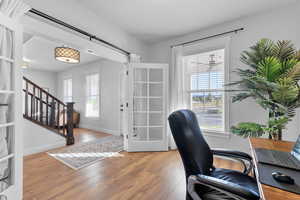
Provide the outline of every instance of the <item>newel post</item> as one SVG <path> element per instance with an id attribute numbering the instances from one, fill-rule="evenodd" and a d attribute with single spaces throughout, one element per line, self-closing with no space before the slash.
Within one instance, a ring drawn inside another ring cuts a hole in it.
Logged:
<path id="1" fill-rule="evenodd" d="M 71 145 L 74 144 L 75 140 L 74 142 L 73 125 L 74 127 L 73 122 L 73 112 L 74 102 L 69 102 L 71 103 L 67 103 L 67 145 Z"/>

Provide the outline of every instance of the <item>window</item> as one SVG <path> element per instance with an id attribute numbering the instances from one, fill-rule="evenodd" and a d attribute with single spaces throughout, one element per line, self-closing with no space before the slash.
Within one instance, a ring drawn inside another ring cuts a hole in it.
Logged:
<path id="1" fill-rule="evenodd" d="M 224 87 L 223 89 L 224 81 L 224 57 L 225 49 L 218 49 L 220 50 L 211 51 L 193 55 L 186 56 L 183 58 L 184 64 L 187 96 L 190 108 L 196 113 L 201 128 L 208 131 L 219 132 L 224 132 L 225 130 L 224 99 Z"/>
<path id="2" fill-rule="evenodd" d="M 92 74 L 86 76 L 86 111 L 85 113 L 86 117 L 99 117 L 99 74 Z"/>
<path id="3" fill-rule="evenodd" d="M 72 95 L 72 79 L 70 78 L 68 79 L 64 79 L 63 82 L 63 100 L 65 103 L 70 102 L 74 101 L 73 100 Z"/>

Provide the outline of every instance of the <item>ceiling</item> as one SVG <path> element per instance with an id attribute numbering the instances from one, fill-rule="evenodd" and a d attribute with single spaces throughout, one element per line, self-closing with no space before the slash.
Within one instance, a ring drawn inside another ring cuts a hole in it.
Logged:
<path id="1" fill-rule="evenodd" d="M 269 10 L 289 4 L 297 2 L 297 0 L 126 0 L 73 0 L 97 14 L 97 15 L 122 28 L 126 31 L 138 38 L 147 42 L 156 42 L 164 39 L 181 35 L 197 31 L 210 26 L 230 21 L 257 13 Z"/>
<path id="2" fill-rule="evenodd" d="M 23 57 L 24 61 L 28 62 L 28 69 L 35 69 L 47 71 L 57 72 L 66 70 L 70 68 L 89 63 L 94 62 L 101 59 L 101 58 L 91 54 L 81 51 L 80 60 L 80 64 L 71 64 L 65 63 L 58 61 L 54 58 L 54 51 L 55 47 L 62 46 L 63 44 L 55 42 L 39 36 L 33 36 L 28 34 L 24 34 Z"/>

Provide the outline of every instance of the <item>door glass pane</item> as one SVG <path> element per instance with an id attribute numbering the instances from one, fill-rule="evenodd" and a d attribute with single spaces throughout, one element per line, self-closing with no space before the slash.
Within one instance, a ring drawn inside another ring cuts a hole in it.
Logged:
<path id="1" fill-rule="evenodd" d="M 148 88 L 146 83 L 135 83 L 134 86 L 134 96 L 139 97 L 146 97 L 148 92 L 147 93 L 148 89 L 146 88 Z"/>
<path id="2" fill-rule="evenodd" d="M 12 74 L 12 65 L 14 65 L 10 62 L 6 61 L 2 59 L 0 59 L 0 90 L 12 90 L 12 78 L 11 80 Z M 3 97 L 2 97 L 4 94 L 0 94 L 0 100 L 0 102 Z"/>
<path id="3" fill-rule="evenodd" d="M 141 81 L 146 82 L 147 80 L 147 69 L 135 69 L 134 72 L 134 80 L 137 81 Z"/>
<path id="4" fill-rule="evenodd" d="M 162 82 L 163 80 L 163 69 L 150 69 L 149 74 L 149 81 L 152 82 Z"/>
<path id="5" fill-rule="evenodd" d="M 12 186 L 12 175 L 11 171 L 12 167 L 12 158 L 1 162 L 0 163 L 0 193 L 7 189 L 11 184 Z"/>
<path id="6" fill-rule="evenodd" d="M 200 93 L 191 93 L 191 100 L 192 110 L 196 113 L 200 127 L 204 129 L 223 131 L 223 123 L 224 125 L 223 118 L 223 103 L 224 93 L 222 92 L 204 92 Z"/>
<path id="7" fill-rule="evenodd" d="M 7 150 L 3 150 L 4 148 L 3 149 L 3 144 L 1 145 L 0 150 L 1 154 L 0 152 L 0 157 L 2 157 L 13 153 L 13 149 L 12 149 L 14 145 L 13 140 L 14 142 L 13 138 L 14 132 L 14 127 L 12 126 L 8 126 L 10 127 L 6 127 L 0 128 L 0 135 L 1 133 L 0 139 L 1 141 L 1 138 L 5 137 L 5 141 L 7 146 L 6 147 Z"/>
<path id="8" fill-rule="evenodd" d="M 133 102 L 134 102 L 133 104 L 133 108 L 135 112 L 141 111 L 145 111 L 143 112 L 147 111 L 147 101 L 149 101 L 145 98 L 135 98 Z"/>
<path id="9" fill-rule="evenodd" d="M 13 101 L 11 101 L 12 96 L 10 95 L 4 94 L 0 94 L 0 99 L 4 101 L 0 101 L 0 105 L 1 104 L 4 106 L 0 106 L 0 124 L 4 124 L 13 122 L 13 117 L 15 117 L 11 114 L 9 114 L 9 111 L 12 110 L 12 105 Z"/>
<path id="10" fill-rule="evenodd" d="M 162 99 L 158 98 L 159 99 L 153 98 L 155 99 L 149 99 L 149 111 L 157 111 L 162 112 L 163 110 L 163 103 Z"/>
<path id="11" fill-rule="evenodd" d="M 150 97 L 162 97 L 163 95 L 163 84 L 149 84 L 149 93 Z"/>
<path id="12" fill-rule="evenodd" d="M 150 113 L 149 116 L 149 124 L 150 128 L 152 126 L 162 126 L 163 124 L 163 115 L 161 114 L 154 113 Z"/>
<path id="13" fill-rule="evenodd" d="M 13 31 L 12 31 L 7 28 L 0 25 L 0 27 L 3 35 L 4 33 L 5 35 L 5 40 L 3 40 L 1 41 L 3 48 L 0 48 L 0 56 L 2 56 L 9 59 L 13 59 L 14 58 L 13 51 L 14 53 L 14 48 L 8 48 L 10 47 L 14 47 L 14 40 L 13 35 L 14 37 Z"/>
<path id="14" fill-rule="evenodd" d="M 137 127 L 133 128 L 133 136 L 132 136 L 134 140 L 139 140 L 146 141 L 147 139 L 147 128 L 144 128 Z"/>
<path id="15" fill-rule="evenodd" d="M 147 113 L 134 113 L 134 120 L 133 118 L 134 122 L 134 126 L 147 126 Z"/>
<path id="16" fill-rule="evenodd" d="M 154 127 L 156 128 L 152 127 L 154 128 L 149 128 L 149 140 L 153 140 L 151 141 L 158 140 L 162 140 L 163 138 L 163 129 L 164 131 L 163 127 Z"/>

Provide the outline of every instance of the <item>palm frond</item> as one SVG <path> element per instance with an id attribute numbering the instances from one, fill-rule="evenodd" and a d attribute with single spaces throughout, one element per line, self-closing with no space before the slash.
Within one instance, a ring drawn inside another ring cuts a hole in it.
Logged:
<path id="1" fill-rule="evenodd" d="M 300 60 L 300 50 L 299 50 L 295 52 L 295 54 L 294 58 L 298 60 L 299 62 Z"/>
<path id="2" fill-rule="evenodd" d="M 298 81 L 300 80 L 300 61 L 290 69 L 288 71 L 287 70 L 285 74 L 282 75 L 289 78 L 290 78 L 297 82 Z"/>
<path id="3" fill-rule="evenodd" d="M 256 101 L 260 106 L 266 110 L 273 110 L 273 112 L 282 113 L 286 113 L 288 110 L 289 109 L 285 106 L 270 99 L 257 99 Z"/>
<path id="4" fill-rule="evenodd" d="M 267 81 L 273 82 L 280 76 L 281 72 L 281 64 L 279 59 L 275 57 L 266 57 L 266 58 L 260 61 L 258 65 L 257 74 L 262 77 L 266 78 Z"/>
<path id="5" fill-rule="evenodd" d="M 287 72 L 291 70 L 292 69 L 294 69 L 292 68 L 300 62 L 296 59 L 294 58 L 291 59 L 287 60 L 281 62 L 281 70 L 280 70 L 283 75 Z"/>
<path id="6" fill-rule="evenodd" d="M 239 101 L 241 101 L 248 98 L 253 96 L 253 94 L 249 93 L 247 93 L 243 92 L 245 93 L 240 93 L 234 96 L 233 95 L 232 102 L 233 103 Z"/>
<path id="7" fill-rule="evenodd" d="M 296 114 L 296 109 L 300 107 L 300 100 L 297 101 L 291 105 L 287 106 L 287 111 L 286 109 L 285 115 L 289 117 L 289 118 L 293 118 Z"/>
<path id="8" fill-rule="evenodd" d="M 270 119 L 268 122 L 268 127 L 271 128 L 281 129 L 285 128 L 285 127 L 290 120 L 289 118 L 285 116 L 280 116 L 282 117 L 274 118 Z"/>
<path id="9" fill-rule="evenodd" d="M 234 134 L 247 138 L 248 137 L 259 137 L 263 135 L 264 133 L 264 126 L 260 124 L 249 122 L 243 122 L 241 123 L 240 123 L 236 126 L 232 126 L 231 128 L 231 132 Z"/>
<path id="10" fill-rule="evenodd" d="M 283 105 L 287 105 L 291 102 L 295 101 L 297 99 L 299 92 L 299 90 L 294 80 L 290 78 L 283 78 L 279 80 L 278 81 L 278 87 L 272 94 L 273 99 L 277 102 L 281 103 Z"/>
<path id="11" fill-rule="evenodd" d="M 253 46 L 251 46 L 249 51 L 244 51 L 242 52 L 240 60 L 244 63 L 255 69 L 258 65 L 259 62 L 267 57 L 268 57 L 272 56 L 272 52 L 275 46 L 274 42 L 272 40 L 264 38 L 259 41 Z"/>
<path id="12" fill-rule="evenodd" d="M 282 41 L 278 41 L 275 46 L 274 44 L 273 50 L 274 56 L 275 56 L 282 61 L 282 62 L 293 58 L 295 55 L 296 49 L 295 51 L 294 45 L 290 42 L 292 41 L 286 40 L 280 40 Z"/>
<path id="13" fill-rule="evenodd" d="M 255 71 L 248 69 L 241 69 L 239 68 L 234 71 L 234 72 L 238 74 L 239 76 L 244 77 L 248 77 L 255 76 L 256 75 L 256 71 Z"/>
<path id="14" fill-rule="evenodd" d="M 278 88 L 276 83 L 269 82 L 264 79 L 260 77 L 252 77 L 248 78 L 245 78 L 242 80 L 236 83 L 239 87 L 241 90 L 242 96 L 246 95 L 243 93 L 248 93 L 250 98 L 250 96 L 254 98 L 254 99 L 258 99 L 265 100 L 268 95 L 273 91 L 276 91 Z M 234 101 L 238 101 L 239 98 L 238 93 L 234 99 Z M 239 99 L 242 100 L 244 99 Z"/>

